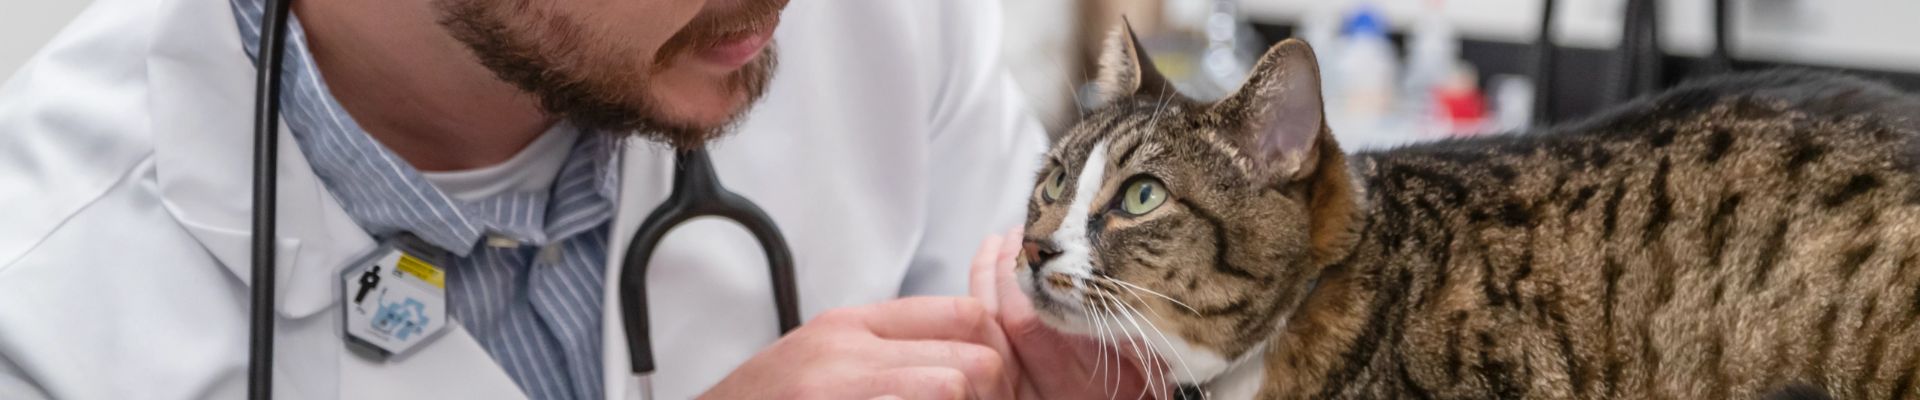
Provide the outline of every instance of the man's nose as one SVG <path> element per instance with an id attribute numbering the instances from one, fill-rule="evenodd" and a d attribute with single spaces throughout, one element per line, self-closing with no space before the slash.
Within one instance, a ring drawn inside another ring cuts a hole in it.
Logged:
<path id="1" fill-rule="evenodd" d="M 1041 266 L 1045 264 L 1059 255 L 1061 251 L 1049 241 L 1043 240 L 1028 239 L 1023 242 L 1022 253 L 1029 267 L 1037 272 Z"/>

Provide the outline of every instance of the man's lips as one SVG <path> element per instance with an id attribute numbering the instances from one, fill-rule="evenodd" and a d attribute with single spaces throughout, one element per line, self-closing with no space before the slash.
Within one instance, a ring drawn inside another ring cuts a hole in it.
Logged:
<path id="1" fill-rule="evenodd" d="M 724 38 L 696 51 L 697 57 L 712 63 L 732 69 L 741 67 L 754 60 L 771 41 L 774 24 L 767 24 L 760 28 L 728 35 Z"/>

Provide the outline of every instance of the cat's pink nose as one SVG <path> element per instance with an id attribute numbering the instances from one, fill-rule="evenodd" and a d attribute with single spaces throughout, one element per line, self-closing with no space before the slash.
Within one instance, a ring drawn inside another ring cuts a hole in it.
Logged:
<path id="1" fill-rule="evenodd" d="M 1037 272 L 1040 267 L 1057 256 L 1061 253 L 1058 249 L 1048 242 L 1040 240 L 1028 239 L 1023 242 L 1022 255 L 1028 265 Z"/>

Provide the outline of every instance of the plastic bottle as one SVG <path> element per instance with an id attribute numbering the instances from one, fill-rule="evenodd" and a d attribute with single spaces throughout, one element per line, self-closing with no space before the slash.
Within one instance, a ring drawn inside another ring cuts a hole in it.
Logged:
<path id="1" fill-rule="evenodd" d="M 1443 0 L 1428 0 L 1428 10 L 1423 12 L 1413 28 L 1409 42 L 1406 78 L 1401 89 L 1400 113 L 1416 126 L 1417 130 L 1430 136 L 1448 133 L 1449 124 L 1443 123 L 1448 112 L 1437 102 L 1435 89 L 1455 78 L 1460 49 L 1460 41 L 1451 24 L 1443 13 Z"/>
<path id="2" fill-rule="evenodd" d="M 1329 112 L 1337 129 L 1343 129 L 1354 135 L 1378 136 L 1384 132 L 1393 107 L 1395 93 L 1398 88 L 1397 71 L 1399 65 L 1394 46 L 1388 36 L 1383 22 L 1373 8 L 1363 5 L 1351 14 L 1343 30 L 1334 66 L 1337 71 L 1336 92 L 1327 96 L 1333 99 Z"/>
<path id="3" fill-rule="evenodd" d="M 1492 97 L 1493 120 L 1488 130 L 1492 132 L 1503 132 L 1520 131 L 1528 128 L 1532 120 L 1533 97 L 1535 93 L 1534 85 L 1529 77 L 1517 75 L 1501 75 L 1493 78 L 1490 85 Z"/>

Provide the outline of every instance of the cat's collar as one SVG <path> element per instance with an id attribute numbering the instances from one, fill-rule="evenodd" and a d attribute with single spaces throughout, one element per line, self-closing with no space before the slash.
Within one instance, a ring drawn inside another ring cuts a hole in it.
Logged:
<path id="1" fill-rule="evenodd" d="M 1179 384 L 1173 394 L 1173 400 L 1201 400 L 1210 398 L 1207 391 L 1199 384 Z"/>

